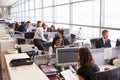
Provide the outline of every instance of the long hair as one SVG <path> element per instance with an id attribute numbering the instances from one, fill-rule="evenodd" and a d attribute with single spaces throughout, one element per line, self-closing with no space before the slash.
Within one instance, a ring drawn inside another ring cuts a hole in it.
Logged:
<path id="1" fill-rule="evenodd" d="M 56 40 L 61 39 L 60 36 L 55 36 L 52 43 L 52 47 L 54 50 L 54 47 Z"/>
<path id="2" fill-rule="evenodd" d="M 83 47 L 79 49 L 79 64 L 81 67 L 82 68 L 86 68 L 91 66 L 95 63 L 94 62 L 92 55 L 90 51 L 87 47 Z"/>

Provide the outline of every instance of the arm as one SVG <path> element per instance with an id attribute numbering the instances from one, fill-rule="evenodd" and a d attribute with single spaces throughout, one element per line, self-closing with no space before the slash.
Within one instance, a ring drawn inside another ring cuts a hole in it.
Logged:
<path id="1" fill-rule="evenodd" d="M 44 33 L 42 28 L 41 31 L 41 37 L 43 41 L 47 41 L 44 37 Z"/>
<path id="2" fill-rule="evenodd" d="M 85 79 L 81 76 L 78 76 L 79 80 L 83 80 Z"/>

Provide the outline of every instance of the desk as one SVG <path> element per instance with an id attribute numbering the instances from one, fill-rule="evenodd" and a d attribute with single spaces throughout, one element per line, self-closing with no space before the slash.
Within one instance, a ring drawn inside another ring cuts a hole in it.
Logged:
<path id="1" fill-rule="evenodd" d="M 0 39 L 0 65 L 3 77 L 3 80 L 7 80 L 5 76 L 6 76 L 6 72 L 5 63 L 4 55 L 7 54 L 8 49 L 15 49 L 15 41 L 9 36 L 11 35 L 3 35 L 5 36 L 1 36 Z"/>
<path id="2" fill-rule="evenodd" d="M 34 63 L 32 65 L 28 65 L 16 67 L 11 67 L 10 68 L 9 63 L 12 59 L 27 58 L 28 58 L 28 55 L 25 53 L 21 54 L 13 54 L 5 55 L 5 58 L 8 71 L 9 75 L 9 80 L 49 80 L 44 73 L 40 70 L 38 66 Z"/>
<path id="3" fill-rule="evenodd" d="M 107 68 L 110 70 L 116 68 L 116 66 L 106 65 L 102 65 L 104 66 L 97 66 L 100 68 L 100 72 L 105 71 L 106 67 Z"/>

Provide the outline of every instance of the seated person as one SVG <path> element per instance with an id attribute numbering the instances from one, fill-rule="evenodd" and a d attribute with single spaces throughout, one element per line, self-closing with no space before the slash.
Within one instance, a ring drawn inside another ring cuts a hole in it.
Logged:
<path id="1" fill-rule="evenodd" d="M 61 37 L 60 38 L 62 39 L 62 44 L 65 45 L 69 45 L 70 43 L 66 37 L 64 35 L 64 30 L 62 29 L 61 31 L 60 29 L 57 35 Z"/>
<path id="2" fill-rule="evenodd" d="M 94 62 L 92 55 L 90 51 L 87 47 L 83 47 L 79 49 L 78 58 L 79 58 L 78 63 L 80 67 L 77 72 L 79 79 L 80 80 L 92 80 L 92 77 L 94 73 L 100 71 L 100 70 L 96 64 Z"/>
<path id="3" fill-rule="evenodd" d="M 50 30 L 50 32 L 55 32 L 56 30 L 55 31 L 55 26 L 53 25 L 51 25 Z"/>
<path id="4" fill-rule="evenodd" d="M 45 39 L 44 34 L 44 30 L 42 29 L 44 29 L 41 25 L 41 21 L 37 21 L 37 25 L 36 32 L 35 33 L 33 42 L 36 47 L 40 50 L 43 50 L 44 52 L 45 48 L 43 45 L 44 42 L 47 42 L 47 39 Z"/>
<path id="5" fill-rule="evenodd" d="M 108 30 L 103 30 L 102 33 L 102 38 L 100 38 L 100 39 L 96 41 L 96 48 L 109 47 L 111 47 L 111 42 L 109 38 L 108 40 Z"/>
<path id="6" fill-rule="evenodd" d="M 59 47 L 62 46 L 61 43 L 62 42 L 60 37 L 59 36 L 55 36 L 53 40 L 52 45 L 49 49 L 50 52 L 51 48 L 53 53 L 55 49 L 55 47 Z"/>

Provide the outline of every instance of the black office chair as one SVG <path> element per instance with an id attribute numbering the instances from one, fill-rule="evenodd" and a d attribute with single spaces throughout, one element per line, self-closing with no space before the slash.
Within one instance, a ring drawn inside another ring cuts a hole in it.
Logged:
<path id="1" fill-rule="evenodd" d="M 101 72 L 96 72 L 92 80 L 120 80 L 120 67 L 113 69 Z"/>
<path id="2" fill-rule="evenodd" d="M 70 44 L 72 45 L 74 43 L 76 36 L 75 34 L 71 34 L 70 37 Z"/>
<path id="3" fill-rule="evenodd" d="M 25 44 L 25 39 L 23 38 L 17 38 L 17 43 L 20 44 Z"/>
<path id="4" fill-rule="evenodd" d="M 100 39 L 101 38 L 92 38 L 94 39 L 90 39 L 91 45 L 91 49 L 95 49 L 96 47 L 96 41 Z"/>
<path id="5" fill-rule="evenodd" d="M 116 44 L 116 46 L 120 46 L 120 39 L 117 39 Z"/>
<path id="6" fill-rule="evenodd" d="M 35 32 L 27 32 L 24 34 L 26 41 L 26 43 L 33 43 L 33 39 L 35 34 Z"/>

